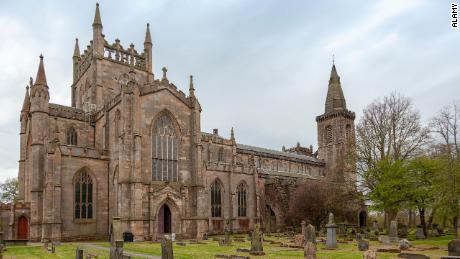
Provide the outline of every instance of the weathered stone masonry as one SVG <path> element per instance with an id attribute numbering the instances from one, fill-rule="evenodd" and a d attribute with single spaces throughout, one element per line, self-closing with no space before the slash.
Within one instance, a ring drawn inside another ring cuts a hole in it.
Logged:
<path id="1" fill-rule="evenodd" d="M 315 152 L 312 147 L 297 146 L 279 151 L 250 146 L 237 143 L 233 130 L 228 138 L 221 136 L 216 128 L 213 133 L 201 132 L 201 109 L 191 77 L 188 94 L 184 93 L 167 79 L 167 69 L 163 67 L 161 77 L 153 76 L 153 45 L 148 24 L 146 30 L 143 51 L 138 51 L 133 44 L 125 48 L 117 38 L 111 45 L 102 33 L 102 23 L 98 5 L 93 22 L 93 39 L 82 53 L 76 39 L 73 57 L 73 82 L 71 86 L 72 99 L 70 107 L 49 103 L 49 89 L 42 55 L 35 81 L 31 79 L 26 91 L 20 118 L 19 202 L 15 205 L 0 208 L 7 239 L 46 240 L 72 240 L 106 238 L 112 217 L 120 216 L 122 229 L 134 235 L 135 240 L 151 240 L 166 232 L 173 232 L 184 237 L 200 238 L 206 233 L 221 233 L 227 220 L 234 232 L 246 232 L 259 222 L 268 231 L 277 231 L 284 227 L 285 215 L 296 186 L 305 181 L 342 181 L 346 178 L 355 177 L 354 168 L 346 163 L 346 154 L 354 144 L 354 113 L 347 110 L 337 71 L 334 65 L 330 77 L 325 113 L 317 117 L 319 150 Z"/>

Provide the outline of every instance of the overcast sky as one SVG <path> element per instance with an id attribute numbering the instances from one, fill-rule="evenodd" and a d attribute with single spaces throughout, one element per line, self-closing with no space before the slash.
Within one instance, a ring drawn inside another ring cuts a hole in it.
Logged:
<path id="1" fill-rule="evenodd" d="M 298 140 L 303 145 L 317 144 L 315 116 L 324 112 L 324 105 L 333 54 L 349 109 L 356 112 L 358 120 L 364 107 L 374 99 L 396 91 L 412 98 L 424 121 L 433 116 L 442 106 L 460 98 L 460 65 L 459 60 L 460 30 L 450 28 L 450 1 L 318 1 L 230 0 L 186 1 L 158 0 L 114 1 L 100 2 L 104 34 L 111 44 L 117 37 L 125 47 L 132 43 L 142 51 L 146 22 L 151 24 L 155 74 L 159 76 L 163 66 L 168 67 L 168 78 L 186 93 L 188 88 L 188 75 L 194 74 L 196 93 L 202 106 L 202 131 L 211 132 L 213 128 L 219 128 L 220 135 L 229 136 L 230 128 L 234 125 L 237 142 L 280 150 L 282 145 L 293 146 Z M 92 36 L 92 23 L 95 6 L 95 1 L 0 1 L 0 180 L 17 175 L 17 162 L 19 158 L 19 115 L 28 78 L 36 75 L 40 52 L 45 56 L 45 66 L 52 103 L 70 105 L 70 88 L 72 77 L 72 56 L 75 37 L 80 38 L 80 48 L 84 49 Z"/>

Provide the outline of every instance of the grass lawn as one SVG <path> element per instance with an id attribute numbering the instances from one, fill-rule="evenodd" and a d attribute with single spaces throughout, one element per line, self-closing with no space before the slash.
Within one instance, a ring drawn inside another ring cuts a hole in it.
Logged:
<path id="1" fill-rule="evenodd" d="M 74 243 L 62 243 L 62 245 L 56 247 L 56 253 L 52 254 L 44 250 L 43 245 L 15 246 L 9 246 L 4 254 L 4 258 L 10 258 L 14 255 L 16 259 L 49 258 L 74 258 L 77 245 L 82 246 L 86 254 L 87 252 L 98 255 L 98 258 L 108 258 L 108 252 L 104 250 L 92 247 L 84 246 L 84 244 L 90 244 L 102 247 L 109 247 L 108 242 L 89 242 L 80 244 Z M 237 253 L 236 248 L 250 248 L 250 242 L 233 242 L 231 246 L 220 247 L 216 241 L 209 240 L 202 244 L 190 244 L 185 240 L 186 246 L 179 246 L 174 242 L 174 256 L 178 259 L 190 259 L 194 258 L 205 259 L 211 259 L 217 254 L 249 255 L 246 253 Z M 452 238 L 452 236 L 445 236 L 424 240 L 411 241 L 413 252 L 426 254 L 435 259 L 447 254 L 447 244 Z M 362 258 L 363 252 L 357 250 L 356 241 L 345 243 L 339 243 L 339 248 L 335 250 L 326 250 L 324 244 L 318 244 L 318 250 L 317 254 L 318 258 L 331 259 L 355 259 Z M 299 249 L 285 247 L 281 247 L 276 244 L 270 244 L 264 241 L 264 248 L 265 256 L 251 256 L 251 258 L 267 258 L 272 259 L 299 258 L 303 258 L 303 251 Z M 161 256 L 161 249 L 159 243 L 144 242 L 137 242 L 133 243 L 125 243 L 124 250 L 129 252 Z M 397 258 L 397 254 L 393 253 L 377 253 L 379 259 L 384 259 Z M 288 238 L 269 236 L 265 239 L 289 243 Z M 372 249 L 382 246 L 379 242 L 371 242 L 370 247 Z M 133 257 L 137 259 L 141 257 Z"/>

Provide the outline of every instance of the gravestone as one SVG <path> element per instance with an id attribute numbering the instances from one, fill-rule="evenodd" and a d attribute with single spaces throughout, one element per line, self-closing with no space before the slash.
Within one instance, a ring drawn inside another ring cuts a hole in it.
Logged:
<path id="1" fill-rule="evenodd" d="M 331 212 L 329 215 L 328 225 L 327 223 L 326 227 L 327 231 L 326 246 L 328 249 L 337 248 L 337 244 L 336 229 L 337 227 L 334 222 L 334 216 Z"/>
<path id="2" fill-rule="evenodd" d="M 407 238 L 408 234 L 408 226 L 406 225 L 402 225 L 402 226 L 399 232 L 399 236 L 403 238 Z"/>
<path id="3" fill-rule="evenodd" d="M 306 242 L 304 249 L 304 258 L 307 259 L 316 259 L 316 245 L 314 243 L 310 242 Z"/>
<path id="4" fill-rule="evenodd" d="M 384 235 L 380 235 L 378 238 L 378 240 L 379 242 L 387 245 L 391 243 L 389 236 Z"/>
<path id="5" fill-rule="evenodd" d="M 402 250 L 407 250 L 409 249 L 411 245 L 410 242 L 406 239 L 401 239 L 399 242 L 399 249 Z"/>
<path id="6" fill-rule="evenodd" d="M 423 231 L 423 227 L 420 225 L 418 225 L 416 231 L 416 238 L 419 239 L 424 239 L 426 238 L 424 233 Z"/>
<path id="7" fill-rule="evenodd" d="M 230 237 L 231 232 L 230 225 L 230 221 L 228 220 L 226 220 L 226 223 L 224 233 L 224 245 L 230 245 L 231 243 L 231 235 Z"/>
<path id="8" fill-rule="evenodd" d="M 263 251 L 263 238 L 262 234 L 260 230 L 260 226 L 257 222 L 257 224 L 255 224 L 254 229 L 252 233 L 251 242 L 251 247 L 250 254 L 255 255 L 262 255 L 266 254 Z"/>
<path id="9" fill-rule="evenodd" d="M 374 219 L 372 226 L 372 230 L 377 231 L 379 230 L 378 222 L 375 220 Z"/>
<path id="10" fill-rule="evenodd" d="M 78 247 L 77 246 L 76 251 L 75 259 L 83 259 L 83 249 L 82 249 Z"/>
<path id="11" fill-rule="evenodd" d="M 55 253 L 55 244 L 56 246 L 55 242 L 51 242 L 51 253 Z"/>
<path id="12" fill-rule="evenodd" d="M 357 241 L 358 250 L 361 251 L 367 251 L 369 248 L 369 241 L 364 239 L 361 239 Z"/>
<path id="13" fill-rule="evenodd" d="M 363 255 L 363 259 L 377 259 L 377 257 L 376 252 L 372 250 L 370 250 L 366 251 Z"/>
<path id="14" fill-rule="evenodd" d="M 460 239 L 454 239 L 448 243 L 448 255 L 451 256 L 460 256 Z"/>
<path id="15" fill-rule="evenodd" d="M 171 237 L 168 235 L 164 235 L 164 236 L 161 240 L 161 249 L 162 253 L 161 258 L 164 259 L 174 259 L 173 253 L 173 249 Z"/>
<path id="16" fill-rule="evenodd" d="M 206 231 L 203 235 L 203 240 L 208 240 L 208 235 Z"/>
<path id="17" fill-rule="evenodd" d="M 316 234 L 315 227 L 313 225 L 309 224 L 305 229 L 304 242 L 313 242 L 311 243 L 316 244 Z"/>
<path id="18" fill-rule="evenodd" d="M 399 253 L 398 256 L 399 258 L 416 259 L 430 259 L 430 257 L 426 255 L 413 253 L 403 252 Z"/>
<path id="19" fill-rule="evenodd" d="M 398 224 L 396 220 L 394 220 L 390 222 L 390 224 L 389 237 L 391 242 L 398 242 Z"/>
<path id="20" fill-rule="evenodd" d="M 306 223 L 304 219 L 301 223 L 301 232 L 302 236 L 305 236 L 305 231 Z"/>
<path id="21" fill-rule="evenodd" d="M 123 234 L 121 228 L 121 224 L 120 217 L 113 217 L 112 220 L 109 231 L 110 239 L 109 237 L 110 245 L 110 259 L 123 259 Z"/>

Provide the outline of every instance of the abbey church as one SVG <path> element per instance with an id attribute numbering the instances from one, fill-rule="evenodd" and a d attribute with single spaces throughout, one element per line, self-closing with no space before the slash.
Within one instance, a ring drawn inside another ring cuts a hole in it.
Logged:
<path id="1" fill-rule="evenodd" d="M 82 52 L 76 39 L 73 55 L 73 81 L 70 88 L 71 102 L 70 106 L 49 103 L 50 95 L 57 86 L 46 80 L 44 56 L 40 56 L 37 75 L 27 87 L 20 116 L 19 196 L 17 202 L 10 207 L 8 220 L 2 220 L 6 239 L 23 239 L 32 241 L 51 240 L 57 241 L 107 239 L 112 217 L 121 217 L 123 232 L 131 232 L 136 240 L 155 240 L 165 233 L 172 233 L 185 238 L 201 238 L 206 234 L 222 233 L 226 226 L 234 232 L 248 232 L 258 222 L 265 231 L 279 231 L 284 229 L 290 200 L 297 185 L 305 181 L 327 181 L 342 182 L 348 179 L 356 179 L 355 167 L 347 163 L 346 156 L 355 143 L 354 125 L 355 113 L 348 110 L 337 71 L 333 64 L 328 84 L 324 110 L 318 108 L 317 125 L 318 150 L 300 145 L 274 150 L 239 143 L 232 128 L 230 136 L 221 136 L 216 128 L 211 132 L 202 132 L 200 126 L 202 108 L 191 77 L 186 94 L 168 80 L 167 69 L 163 67 L 161 75 L 154 74 L 153 46 L 148 23 L 146 29 L 143 49 L 136 49 L 134 45 L 124 45 L 117 39 L 111 44 L 105 37 L 99 8 L 97 4 L 93 24 L 93 38 Z"/>

